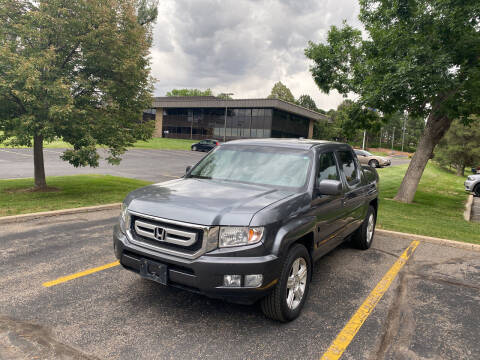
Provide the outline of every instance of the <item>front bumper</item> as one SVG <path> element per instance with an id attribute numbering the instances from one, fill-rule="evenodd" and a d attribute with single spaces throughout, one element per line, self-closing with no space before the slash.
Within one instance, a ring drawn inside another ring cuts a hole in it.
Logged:
<path id="1" fill-rule="evenodd" d="M 115 225 L 113 237 L 115 255 L 123 267 L 136 273 L 141 274 L 142 261 L 149 260 L 167 265 L 167 285 L 178 287 L 205 295 L 214 298 L 218 298 L 234 302 L 248 304 L 253 303 L 268 294 L 277 282 L 280 271 L 280 261 L 275 255 L 257 256 L 235 256 L 235 252 L 229 252 L 228 257 L 216 250 L 194 259 L 189 259 L 157 252 L 131 243 L 118 227 Z M 251 288 L 241 287 L 237 288 L 223 287 L 223 276 L 232 274 L 246 275 L 251 274 L 263 274 L 263 284 L 257 288 Z"/>
<path id="2" fill-rule="evenodd" d="M 381 165 L 383 167 L 392 165 L 391 164 L 391 160 L 386 160 L 382 162 Z"/>
<path id="3" fill-rule="evenodd" d="M 473 191 L 476 184 L 476 182 L 468 180 L 467 179 L 464 183 L 465 189 L 465 191 L 470 192 L 472 192 Z"/>

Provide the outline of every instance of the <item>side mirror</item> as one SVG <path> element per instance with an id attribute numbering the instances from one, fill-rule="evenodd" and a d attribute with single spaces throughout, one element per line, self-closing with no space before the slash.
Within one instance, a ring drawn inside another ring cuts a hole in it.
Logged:
<path id="1" fill-rule="evenodd" d="M 340 195 L 342 192 L 342 185 L 341 181 L 337 180 L 330 180 L 326 179 L 320 181 L 317 187 L 317 192 L 318 194 L 327 195 Z"/>
<path id="2" fill-rule="evenodd" d="M 188 174 L 192 167 L 191 165 L 190 165 L 186 167 L 186 172 L 185 170 L 186 174 Z"/>

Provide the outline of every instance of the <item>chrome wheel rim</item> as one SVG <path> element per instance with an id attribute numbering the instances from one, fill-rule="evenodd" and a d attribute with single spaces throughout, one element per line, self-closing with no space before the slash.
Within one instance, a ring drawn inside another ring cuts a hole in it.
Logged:
<path id="1" fill-rule="evenodd" d="M 287 305 L 291 310 L 295 310 L 300 304 L 303 298 L 305 292 L 308 272 L 307 263 L 304 258 L 297 258 L 292 264 L 287 281 L 287 295 L 286 299 Z"/>
<path id="2" fill-rule="evenodd" d="M 375 222 L 373 213 L 372 215 L 371 213 L 368 219 L 367 230 L 367 241 L 369 244 L 372 240 L 374 231 L 374 228 Z"/>

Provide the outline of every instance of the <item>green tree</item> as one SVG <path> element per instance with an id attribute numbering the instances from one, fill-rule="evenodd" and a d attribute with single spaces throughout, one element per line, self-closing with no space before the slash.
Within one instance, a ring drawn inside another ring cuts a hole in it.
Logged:
<path id="1" fill-rule="evenodd" d="M 301 95 L 296 102 L 299 106 L 301 106 L 310 110 L 316 111 L 318 112 L 319 110 L 315 102 L 311 97 L 311 96 L 304 94 L 305 95 Z"/>
<path id="2" fill-rule="evenodd" d="M 216 97 L 222 99 L 226 100 L 230 100 L 233 99 L 231 93 L 220 93 L 216 95 Z"/>
<path id="3" fill-rule="evenodd" d="M 464 176 L 465 167 L 476 166 L 480 163 L 480 118 L 476 118 L 471 124 L 465 126 L 461 120 L 455 120 L 435 151 L 435 160 L 444 166 L 453 166 L 456 170 L 458 176 Z"/>
<path id="4" fill-rule="evenodd" d="M 193 89 L 188 89 L 184 88 L 186 89 L 173 89 L 165 94 L 168 97 L 182 97 L 201 96 L 213 96 L 213 91 L 209 88 L 205 90 Z"/>
<path id="5" fill-rule="evenodd" d="M 271 98 L 283 100 L 291 103 L 295 103 L 295 99 L 292 93 L 289 88 L 285 86 L 282 82 L 278 81 L 280 82 L 275 83 L 268 98 Z"/>
<path id="6" fill-rule="evenodd" d="M 366 32 L 362 38 L 361 31 L 344 24 L 342 28 L 331 27 L 325 44 L 310 43 L 305 54 L 314 61 L 311 71 L 315 81 L 321 90 L 328 92 L 334 89 L 345 95 L 351 92 L 359 94 L 359 101 L 362 105 L 377 109 L 386 114 L 406 111 L 413 116 L 428 118 L 414 155 L 395 198 L 403 202 L 412 202 L 423 171 L 436 146 L 448 129 L 454 118 L 460 118 L 466 123 L 469 115 L 480 113 L 480 40 L 479 20 L 480 16 L 480 1 L 474 0 L 360 0 L 360 19 Z"/>
<path id="7" fill-rule="evenodd" d="M 0 140 L 15 145 L 31 146 L 33 139 L 35 187 L 40 190 L 46 188 L 43 152 L 43 143 L 59 137 L 74 146 L 61 156 L 75 166 L 98 166 L 97 144 L 109 147 L 108 162 L 118 163 L 123 152 L 138 139 L 146 139 L 152 135 L 153 125 L 140 121 L 143 109 L 151 106 L 152 79 L 149 74 L 149 50 L 151 43 L 151 23 L 156 10 L 150 9 L 147 1 L 127 0 L 72 1 L 60 0 L 37 1 L 19 0 L 0 0 L 0 135 Z M 139 14 L 138 4 L 143 6 Z"/>

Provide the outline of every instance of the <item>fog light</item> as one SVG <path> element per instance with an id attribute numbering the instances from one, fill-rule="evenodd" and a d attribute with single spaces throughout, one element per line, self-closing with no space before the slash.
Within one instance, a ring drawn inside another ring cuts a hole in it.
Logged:
<path id="1" fill-rule="evenodd" d="M 224 275 L 224 286 L 227 287 L 240 287 L 241 285 L 241 275 Z"/>
<path id="2" fill-rule="evenodd" d="M 263 279 L 263 275 L 261 274 L 253 274 L 249 275 L 245 275 L 245 279 L 244 286 L 247 287 L 259 287 L 262 285 Z"/>

